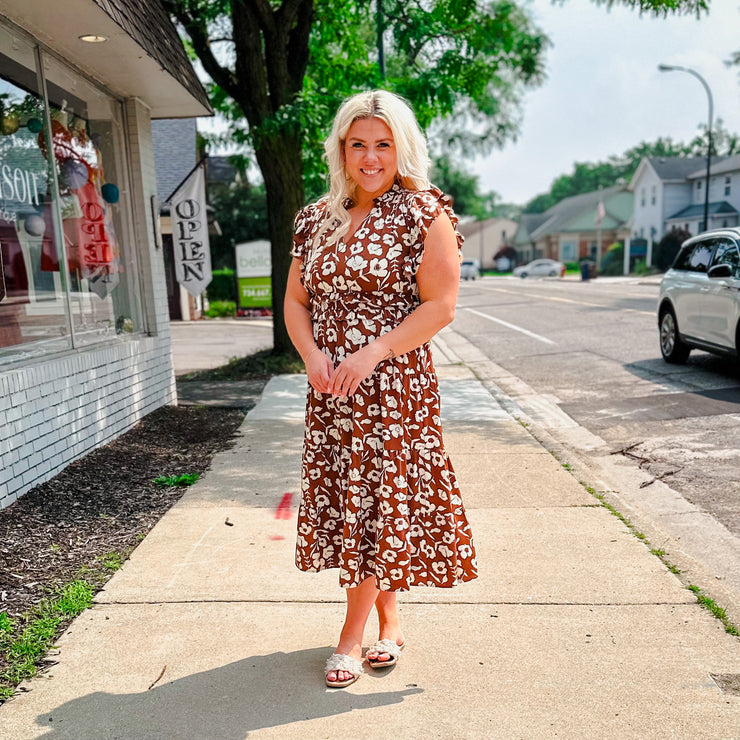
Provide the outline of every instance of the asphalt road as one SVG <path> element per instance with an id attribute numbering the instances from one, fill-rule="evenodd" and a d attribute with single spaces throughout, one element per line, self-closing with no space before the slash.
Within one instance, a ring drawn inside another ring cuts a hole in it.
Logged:
<path id="1" fill-rule="evenodd" d="M 462 284 L 453 329 L 474 344 L 493 361 L 518 379 L 503 390 L 522 398 L 548 423 L 556 437 L 562 419 L 572 420 L 607 442 L 614 451 L 625 449 L 644 470 L 661 479 L 693 503 L 714 516 L 735 534 L 740 535 L 740 372 L 733 361 L 693 350 L 686 366 L 667 365 L 660 356 L 656 315 L 658 285 L 632 280 L 602 278 L 587 282 L 567 280 L 522 280 L 511 278 L 487 278 Z"/>

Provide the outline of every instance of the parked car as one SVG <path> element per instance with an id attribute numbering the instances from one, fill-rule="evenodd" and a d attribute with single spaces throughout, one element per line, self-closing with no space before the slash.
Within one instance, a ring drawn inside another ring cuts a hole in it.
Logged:
<path id="1" fill-rule="evenodd" d="M 476 259 L 465 259 L 461 264 L 461 279 L 467 280 L 471 279 L 474 280 L 480 278 L 480 261 Z"/>
<path id="2" fill-rule="evenodd" d="M 738 358 L 740 342 L 740 228 L 726 228 L 703 233 L 684 241 L 671 267 L 661 281 L 658 305 L 658 319 L 660 348 L 664 359 L 670 363 L 685 363 L 693 348 Z"/>
<path id="3" fill-rule="evenodd" d="M 513 276 L 522 278 L 533 277 L 553 277 L 562 276 L 565 271 L 565 267 L 563 263 L 555 260 L 543 258 L 535 260 L 525 265 L 517 267 L 513 271 Z"/>

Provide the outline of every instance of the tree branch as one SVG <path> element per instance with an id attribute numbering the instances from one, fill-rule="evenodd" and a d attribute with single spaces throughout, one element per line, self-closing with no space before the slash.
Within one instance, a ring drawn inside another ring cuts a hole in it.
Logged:
<path id="1" fill-rule="evenodd" d="M 227 92 L 232 97 L 236 97 L 239 88 L 237 79 L 228 68 L 221 65 L 213 54 L 206 24 L 203 19 L 196 19 L 187 12 L 178 0 L 163 0 L 164 9 L 181 24 L 189 35 L 194 49 L 204 68 L 214 82 Z"/>

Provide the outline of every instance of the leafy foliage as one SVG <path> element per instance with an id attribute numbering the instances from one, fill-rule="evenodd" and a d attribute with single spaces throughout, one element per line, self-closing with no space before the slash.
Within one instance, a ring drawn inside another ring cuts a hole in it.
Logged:
<path id="1" fill-rule="evenodd" d="M 452 161 L 449 156 L 445 155 L 435 160 L 431 175 L 432 182 L 444 192 L 452 196 L 456 212 L 462 215 L 468 215 L 480 220 L 494 216 L 496 209 L 496 202 L 500 196 L 494 192 L 479 194 L 478 176 L 469 174 Z"/>
<path id="2" fill-rule="evenodd" d="M 623 271 L 624 251 L 624 246 L 620 243 L 616 243 L 609 246 L 602 259 L 602 263 L 600 267 L 600 274 L 610 276 L 622 275 Z"/>
<path id="3" fill-rule="evenodd" d="M 212 181 L 209 185 L 209 201 L 214 210 L 214 218 L 218 223 L 222 234 L 210 236 L 212 262 L 214 269 L 234 268 L 234 245 L 238 243 L 269 238 L 266 195 L 264 184 L 254 185 L 243 182 L 225 183 Z"/>
<path id="4" fill-rule="evenodd" d="M 217 368 L 195 372 L 181 377 L 180 380 L 189 381 L 193 380 L 202 381 L 242 381 L 268 378 L 280 374 L 297 374 L 305 372 L 304 364 L 300 359 L 291 354 L 277 354 L 266 350 L 240 358 L 234 357 L 225 365 Z"/>
<path id="5" fill-rule="evenodd" d="M 200 477 L 198 473 L 186 474 L 167 476 L 160 476 L 154 479 L 153 482 L 158 485 L 168 487 L 185 487 L 193 485 Z"/>
<path id="6" fill-rule="evenodd" d="M 679 250 L 682 243 L 692 235 L 689 232 L 682 229 L 667 232 L 658 244 L 655 251 L 654 262 L 659 269 L 664 272 L 670 268 Z"/>
<path id="7" fill-rule="evenodd" d="M 595 4 L 605 6 L 609 9 L 616 5 L 623 5 L 640 12 L 664 17 L 670 14 L 693 14 L 699 17 L 709 11 L 709 0 L 592 0 Z"/>

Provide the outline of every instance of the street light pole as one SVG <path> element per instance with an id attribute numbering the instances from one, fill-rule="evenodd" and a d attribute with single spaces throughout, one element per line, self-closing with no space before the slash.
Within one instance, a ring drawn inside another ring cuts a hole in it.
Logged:
<path id="1" fill-rule="evenodd" d="M 708 137 L 705 192 L 703 227 L 703 231 L 708 230 L 709 184 L 710 180 L 712 144 L 713 104 L 713 99 L 710 88 L 705 80 L 699 73 L 692 69 L 681 66 L 673 65 L 659 64 L 658 68 L 660 72 L 681 71 L 690 74 L 699 80 L 707 93 L 708 101 Z"/>

